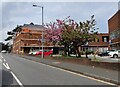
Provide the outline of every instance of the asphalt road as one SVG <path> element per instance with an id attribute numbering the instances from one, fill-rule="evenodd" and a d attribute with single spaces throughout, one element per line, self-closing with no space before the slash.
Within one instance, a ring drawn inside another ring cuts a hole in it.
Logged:
<path id="1" fill-rule="evenodd" d="M 17 80 L 17 82 L 20 86 L 20 84 L 25 85 L 109 85 L 109 84 L 102 82 L 101 82 L 98 80 L 96 80 L 84 77 L 84 76 L 69 72 L 69 71 L 64 70 L 53 67 L 40 63 L 39 63 L 29 60 L 13 55 L 7 54 L 2 54 L 3 59 L 5 59 L 6 60 L 8 64 L 10 69 L 15 76 L 10 76 L 15 79 L 12 80 L 16 80 Z M 14 81 L 14 85 L 15 84 L 17 83 Z M 14 78 L 16 77 L 17 79 Z"/>
<path id="2" fill-rule="evenodd" d="M 4 63 L 5 65 L 5 62 L 2 62 L 5 60 L 2 61 L 1 55 L 0 57 L 0 87 L 3 86 L 9 86 L 14 85 L 18 85 L 17 81 L 15 79 L 11 73 L 10 70 L 9 70 L 6 68 L 5 67 L 3 64 Z"/>

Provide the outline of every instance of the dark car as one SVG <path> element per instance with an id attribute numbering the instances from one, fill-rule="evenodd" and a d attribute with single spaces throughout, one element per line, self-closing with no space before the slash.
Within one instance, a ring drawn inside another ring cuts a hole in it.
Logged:
<path id="1" fill-rule="evenodd" d="M 97 55 L 102 57 L 103 56 L 109 56 L 109 54 L 108 53 L 110 52 L 101 52 L 103 53 L 100 53 Z"/>

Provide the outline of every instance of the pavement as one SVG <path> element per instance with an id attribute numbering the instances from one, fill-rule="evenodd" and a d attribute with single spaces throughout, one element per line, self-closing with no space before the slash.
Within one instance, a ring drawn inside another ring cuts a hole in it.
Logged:
<path id="1" fill-rule="evenodd" d="M 22 57 L 23 58 L 38 62 L 43 63 L 47 65 L 48 65 L 60 68 L 74 72 L 88 76 L 98 79 L 109 82 L 119 85 L 120 85 L 120 81 L 119 77 L 120 79 L 119 71 L 112 70 L 100 68 L 93 66 L 92 67 L 90 66 L 74 64 L 72 63 L 66 62 L 55 60 L 48 59 L 44 59 L 37 57 L 33 56 L 21 55 L 16 55 Z M 15 55 L 17 54 L 13 54 Z"/>

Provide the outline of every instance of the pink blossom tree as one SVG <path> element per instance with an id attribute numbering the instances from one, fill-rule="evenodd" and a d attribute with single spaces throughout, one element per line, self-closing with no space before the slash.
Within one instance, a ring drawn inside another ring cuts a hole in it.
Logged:
<path id="1" fill-rule="evenodd" d="M 67 52 L 66 48 L 67 49 L 69 46 L 69 40 L 67 40 L 61 37 L 63 36 L 62 33 L 64 32 L 66 25 L 65 27 L 66 22 L 67 24 L 71 21 L 68 20 L 70 16 L 67 17 L 67 18 L 63 20 L 57 19 L 56 18 L 56 22 L 50 22 L 48 25 L 47 23 L 45 27 L 46 27 L 45 33 L 45 37 L 47 41 L 52 42 L 55 47 L 56 44 L 63 45 L 64 45 L 64 53 L 67 55 L 66 51 Z"/>
<path id="2" fill-rule="evenodd" d="M 58 43 L 59 42 L 61 38 L 62 28 L 58 27 L 58 23 L 60 22 L 52 22 L 54 23 L 51 22 L 50 24 L 46 24 L 45 37 L 45 38 L 48 42 L 52 42 L 55 47 L 56 43 Z"/>

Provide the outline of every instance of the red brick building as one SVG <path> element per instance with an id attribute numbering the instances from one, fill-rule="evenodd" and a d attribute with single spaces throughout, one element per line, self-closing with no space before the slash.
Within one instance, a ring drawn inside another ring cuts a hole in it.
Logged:
<path id="1" fill-rule="evenodd" d="M 17 32 L 16 36 L 13 42 L 13 47 L 12 51 L 13 53 L 17 53 L 21 54 L 30 52 L 31 50 L 40 49 L 42 48 L 41 40 L 42 36 L 42 30 L 44 30 L 42 26 L 40 25 L 28 24 L 26 24 L 21 27 L 21 31 L 19 32 Z M 52 43 L 48 43 L 46 40 L 44 43 L 44 48 L 52 48 L 52 46 L 53 48 Z"/>
<path id="2" fill-rule="evenodd" d="M 17 32 L 16 36 L 13 42 L 13 47 L 12 51 L 13 53 L 24 54 L 24 53 L 26 54 L 33 50 L 41 49 L 42 47 L 41 39 L 42 37 L 42 30 L 46 29 L 40 25 L 26 24 L 21 27 L 21 31 L 19 32 Z M 92 42 L 89 42 L 87 48 L 88 46 L 88 50 L 95 51 L 98 49 L 99 51 L 100 52 L 108 50 L 109 38 L 109 34 L 107 33 L 101 33 L 97 35 L 98 38 L 99 39 Z M 47 40 L 46 39 L 44 43 L 44 47 L 45 49 L 49 49 L 53 48 L 52 42 L 47 42 Z M 83 46 L 82 45 L 81 50 L 85 50 L 86 48 L 86 46 Z M 59 46 L 54 47 L 56 48 L 56 50 L 54 49 L 56 51 L 58 51 L 59 47 Z"/>
<path id="3" fill-rule="evenodd" d="M 97 36 L 98 39 L 93 40 L 95 41 L 89 42 L 87 47 L 89 51 L 97 51 L 98 49 L 98 52 L 102 52 L 108 50 L 109 44 L 109 34 L 107 33 L 99 33 Z M 82 46 L 81 50 L 84 50 L 82 51 L 86 50 L 86 46 Z"/>
<path id="4" fill-rule="evenodd" d="M 120 10 L 118 10 L 108 21 L 109 32 L 110 36 L 110 48 L 113 49 L 120 50 Z"/>

